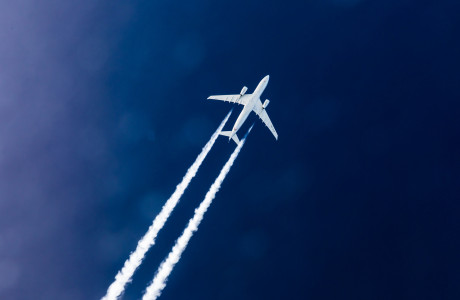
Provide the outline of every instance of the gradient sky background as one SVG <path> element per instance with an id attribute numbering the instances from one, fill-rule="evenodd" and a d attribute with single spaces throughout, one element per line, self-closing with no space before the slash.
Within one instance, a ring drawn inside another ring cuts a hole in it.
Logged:
<path id="1" fill-rule="evenodd" d="M 5 0 L 0 3 L 0 299 L 99 299 L 186 171 L 231 106 L 205 100 L 211 94 L 238 93 L 245 84 L 252 91 L 265 74 L 271 77 L 263 97 L 272 100 L 267 110 L 280 137 L 278 143 L 253 114 L 243 131 L 255 120 L 256 125 L 200 227 L 171 276 L 161 299 L 460 299 L 460 87 L 460 2 L 411 0 L 234 1 L 59 1 Z M 235 146 L 219 139 L 128 288 L 123 299 L 138 299 Z M 235 122 L 239 106 L 229 122 Z"/>

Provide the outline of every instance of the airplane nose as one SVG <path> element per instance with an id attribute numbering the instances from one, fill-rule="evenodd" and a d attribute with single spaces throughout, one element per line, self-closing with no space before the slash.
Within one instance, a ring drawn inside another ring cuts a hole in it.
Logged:
<path id="1" fill-rule="evenodd" d="M 268 75 L 264 78 L 267 82 L 269 79 L 269 75 Z"/>

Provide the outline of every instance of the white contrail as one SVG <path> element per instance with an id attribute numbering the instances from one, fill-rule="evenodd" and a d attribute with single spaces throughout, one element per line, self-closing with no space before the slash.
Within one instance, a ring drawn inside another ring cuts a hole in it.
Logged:
<path id="1" fill-rule="evenodd" d="M 166 285 L 166 281 L 173 268 L 180 258 L 194 232 L 197 230 L 199 225 L 203 218 L 204 214 L 207 210 L 212 202 L 222 183 L 238 155 L 245 141 L 248 134 L 252 128 L 252 125 L 246 134 L 246 135 L 236 148 L 222 169 L 215 181 L 210 188 L 205 197 L 197 209 L 195 209 L 195 214 L 188 224 L 183 233 L 179 238 L 166 259 L 161 264 L 151 284 L 147 288 L 142 300 L 153 300 L 160 296 L 161 292 Z"/>
<path id="2" fill-rule="evenodd" d="M 176 189 L 164 205 L 145 235 L 139 241 L 136 249 L 125 262 L 124 266 L 118 273 L 115 278 L 115 280 L 109 287 L 106 294 L 101 300 L 116 300 L 123 292 L 127 283 L 131 281 L 132 276 L 141 263 L 146 253 L 155 242 L 158 233 L 164 225 L 182 195 L 192 179 L 196 174 L 200 166 L 214 144 L 231 113 L 230 111 L 210 139 L 187 172 L 183 178 L 181 183 L 176 186 Z"/>

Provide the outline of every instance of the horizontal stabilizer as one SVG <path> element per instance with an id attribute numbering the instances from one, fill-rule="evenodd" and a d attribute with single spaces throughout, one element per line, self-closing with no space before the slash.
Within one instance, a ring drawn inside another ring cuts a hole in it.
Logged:
<path id="1" fill-rule="evenodd" d="M 232 131 L 223 131 L 219 134 L 225 136 L 226 136 L 230 138 L 230 137 L 234 140 L 237 145 L 239 145 L 240 141 L 236 134 L 236 132 L 234 135 Z"/>

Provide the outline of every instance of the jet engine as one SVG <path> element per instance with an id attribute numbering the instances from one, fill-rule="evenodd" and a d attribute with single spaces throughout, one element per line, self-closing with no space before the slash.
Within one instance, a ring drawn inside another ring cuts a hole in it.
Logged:
<path id="1" fill-rule="evenodd" d="M 245 86 L 244 86 L 241 91 L 240 94 L 240 96 L 243 96 L 246 92 L 248 88 Z"/>
<path id="2" fill-rule="evenodd" d="M 267 98 L 263 104 L 262 108 L 265 109 L 268 105 L 270 101 L 269 101 Z"/>

